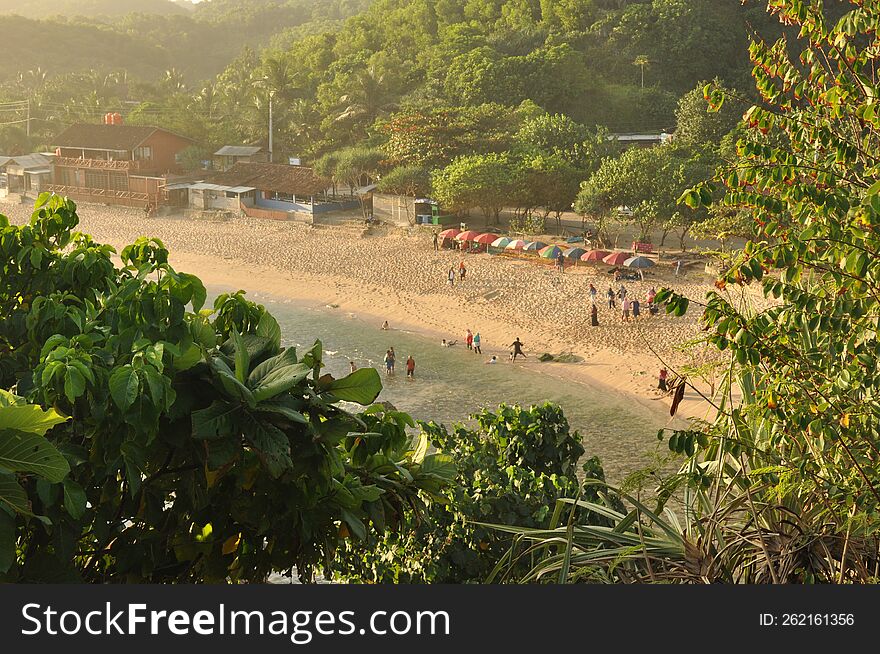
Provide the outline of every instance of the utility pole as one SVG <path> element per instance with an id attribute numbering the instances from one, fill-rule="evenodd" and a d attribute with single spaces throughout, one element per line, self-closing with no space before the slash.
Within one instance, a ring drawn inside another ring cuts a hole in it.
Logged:
<path id="1" fill-rule="evenodd" d="M 269 122 L 268 126 L 269 130 L 268 140 L 269 162 L 274 164 L 273 151 L 273 95 L 272 91 L 269 91 Z"/>

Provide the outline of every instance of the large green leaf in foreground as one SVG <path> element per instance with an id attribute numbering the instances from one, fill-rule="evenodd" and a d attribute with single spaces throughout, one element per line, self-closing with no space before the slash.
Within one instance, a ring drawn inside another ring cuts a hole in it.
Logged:
<path id="1" fill-rule="evenodd" d="M 61 453 L 43 436 L 14 429 L 0 430 L 0 469 L 5 469 L 11 472 L 27 472 L 39 475 L 51 482 L 60 482 L 69 471 L 69 465 Z"/>
<path id="2" fill-rule="evenodd" d="M 341 379 L 332 381 L 326 388 L 333 396 L 340 400 L 354 402 L 363 405 L 371 404 L 378 396 L 382 389 L 381 379 L 375 368 L 361 368 Z"/>

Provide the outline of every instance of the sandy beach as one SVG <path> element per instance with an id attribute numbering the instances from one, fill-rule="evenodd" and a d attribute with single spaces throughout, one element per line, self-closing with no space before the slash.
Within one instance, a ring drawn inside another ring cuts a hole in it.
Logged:
<path id="1" fill-rule="evenodd" d="M 484 356 L 498 355 L 502 364 L 528 366 L 561 380 L 602 385 L 630 395 L 635 402 L 670 404 L 656 388 L 658 371 L 664 363 L 671 370 L 700 358 L 693 348 L 680 348 L 699 335 L 698 308 L 683 318 L 647 315 L 645 296 L 652 287 L 670 286 L 692 298 L 702 298 L 711 286 L 711 278 L 698 269 L 676 278 L 670 264 L 654 267 L 642 282 L 624 282 L 629 297 L 639 297 L 644 306 L 641 318 L 624 323 L 620 308 L 610 309 L 605 295 L 609 287 L 618 288 L 606 266 L 582 264 L 559 273 L 550 262 L 531 256 L 468 254 L 447 250 L 434 251 L 428 229 L 373 228 L 368 232 L 358 223 L 325 227 L 242 218 L 228 221 L 195 220 L 178 217 L 146 218 L 138 211 L 83 204 L 79 209 L 82 230 L 119 249 L 140 236 L 159 237 L 169 249 L 173 268 L 200 276 L 206 284 L 241 289 L 357 315 L 378 329 L 386 319 L 392 329 L 407 329 L 437 340 L 455 340 L 463 347 L 467 328 L 481 334 Z M 688 391 L 679 415 L 690 417 L 709 417 L 712 407 L 696 393 Z M 30 206 L 0 204 L 0 211 L 19 224 L 30 218 Z M 597 286 L 600 327 L 590 327 L 590 282 Z M 571 363 L 541 363 L 537 359 L 544 351 L 556 355 L 569 352 L 578 359 Z M 518 336 L 529 358 L 509 364 L 509 345 Z M 467 276 L 450 287 L 446 273 L 464 260 Z"/>

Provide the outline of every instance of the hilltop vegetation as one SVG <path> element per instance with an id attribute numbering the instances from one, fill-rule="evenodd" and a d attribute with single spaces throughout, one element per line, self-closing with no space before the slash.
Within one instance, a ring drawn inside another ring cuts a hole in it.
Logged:
<path id="1" fill-rule="evenodd" d="M 177 3 L 170 0 L 0 0 L 0 14 L 12 14 L 32 18 L 44 18 L 54 16 L 119 16 L 137 12 L 165 15 L 181 15 L 189 12 L 184 3 Z"/>

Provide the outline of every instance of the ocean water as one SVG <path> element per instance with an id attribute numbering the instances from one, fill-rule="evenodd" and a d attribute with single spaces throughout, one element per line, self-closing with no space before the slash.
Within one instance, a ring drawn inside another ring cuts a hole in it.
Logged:
<path id="1" fill-rule="evenodd" d="M 605 387 L 565 381 L 540 371 L 541 364 L 531 357 L 526 364 L 508 362 L 506 351 L 499 352 L 499 362 L 494 365 L 483 364 L 489 355 L 478 356 L 469 351 L 460 337 L 456 345 L 448 348 L 420 334 L 397 330 L 382 331 L 379 325 L 332 307 L 305 307 L 261 294 L 249 293 L 249 298 L 266 306 L 280 323 L 285 345 L 296 345 L 298 349 L 311 346 L 317 337 L 323 342 L 326 371 L 338 377 L 348 374 L 351 360 L 360 368 L 369 366 L 379 369 L 384 385 L 379 400 L 391 402 L 397 409 L 408 412 L 417 419 L 451 425 L 458 422 L 469 422 L 468 417 L 483 408 L 495 408 L 502 403 L 528 406 L 550 400 L 562 406 L 572 428 L 580 432 L 588 456 L 599 455 L 610 483 L 619 483 L 629 474 L 640 470 L 654 458 L 653 453 L 665 451 L 656 438 L 657 430 L 668 423 L 668 413 L 662 402 L 637 401 L 622 393 Z M 386 349 L 394 347 L 396 355 L 396 370 L 393 376 L 385 376 L 383 361 Z M 404 362 L 410 354 L 416 360 L 415 379 L 407 380 Z M 227 290 L 214 288 L 214 294 Z"/>

